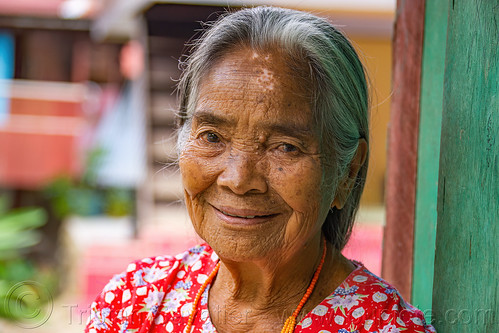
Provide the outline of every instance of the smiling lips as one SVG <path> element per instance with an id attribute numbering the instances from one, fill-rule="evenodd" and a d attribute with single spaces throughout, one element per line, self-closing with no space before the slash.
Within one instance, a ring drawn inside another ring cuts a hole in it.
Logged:
<path id="1" fill-rule="evenodd" d="M 279 214 L 274 213 L 270 213 L 252 210 L 241 209 L 237 209 L 226 207 L 222 207 L 218 208 L 212 205 L 217 216 L 226 222 L 233 224 L 256 224 L 264 222 L 278 215 Z"/>
<path id="2" fill-rule="evenodd" d="M 246 218 L 250 219 L 248 218 L 255 218 L 257 215 L 242 216 L 236 215 L 231 214 L 222 210 L 220 211 L 226 215 L 234 217 Z"/>

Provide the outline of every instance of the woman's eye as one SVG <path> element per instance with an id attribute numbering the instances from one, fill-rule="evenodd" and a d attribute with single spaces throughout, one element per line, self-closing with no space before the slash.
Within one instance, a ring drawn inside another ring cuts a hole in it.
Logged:
<path id="1" fill-rule="evenodd" d="M 219 136 L 216 134 L 212 132 L 207 132 L 203 134 L 202 133 L 202 138 L 203 136 L 204 140 L 210 143 L 218 143 L 221 141 Z"/>
<path id="2" fill-rule="evenodd" d="M 288 152 L 286 153 L 293 152 L 297 152 L 298 150 L 299 149 L 295 146 L 291 144 L 282 144 L 280 147 L 283 152 Z"/>

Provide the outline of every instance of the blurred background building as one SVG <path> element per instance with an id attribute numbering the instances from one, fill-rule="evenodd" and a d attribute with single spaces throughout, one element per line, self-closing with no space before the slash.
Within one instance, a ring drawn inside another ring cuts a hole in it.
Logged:
<path id="1" fill-rule="evenodd" d="M 0 194 L 5 203 L 0 215 L 7 216 L 22 207 L 37 207 L 42 210 L 37 223 L 26 223 L 25 232 L 39 232 L 32 242 L 16 245 L 16 255 L 4 260 L 0 257 L 0 280 L 7 281 L 6 294 L 14 282 L 42 276 L 55 298 L 54 312 L 46 323 L 36 328 L 37 332 L 82 331 L 88 313 L 88 305 L 113 274 L 122 271 L 131 260 L 147 256 L 181 251 L 198 241 L 192 230 L 181 201 L 183 195 L 180 177 L 175 162 L 174 114 L 176 107 L 175 83 L 180 74 L 178 62 L 187 51 L 184 45 L 202 28 L 202 22 L 215 20 L 219 14 L 245 6 L 264 4 L 306 10 L 328 18 L 351 38 L 367 68 L 372 96 L 370 169 L 357 226 L 351 241 L 345 250 L 347 256 L 362 261 L 376 273 L 381 271 L 381 246 L 384 211 L 383 205 L 386 162 L 386 147 L 391 85 L 391 43 L 395 1 L 335 1 L 329 0 L 219 1 L 215 0 L 183 1 L 121 0 L 0 0 Z M 18 276 L 2 277 L 2 265 L 7 266 L 18 260 L 28 261 L 30 268 Z M 0 331 L 16 332 L 16 324 L 0 322 Z M 33 326 L 43 319 L 38 316 L 29 321 Z"/>

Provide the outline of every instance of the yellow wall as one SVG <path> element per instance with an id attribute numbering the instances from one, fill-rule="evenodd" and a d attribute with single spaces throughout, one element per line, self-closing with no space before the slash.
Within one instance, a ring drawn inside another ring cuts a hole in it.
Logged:
<path id="1" fill-rule="evenodd" d="M 354 43 L 368 72 L 371 88 L 371 125 L 370 123 L 371 134 L 369 168 L 366 186 L 361 203 L 367 205 L 375 205 L 383 203 L 387 152 L 387 130 L 390 112 L 391 80 L 391 66 L 392 62 L 391 45 L 391 37 L 363 37 L 350 35 L 349 36 Z"/>

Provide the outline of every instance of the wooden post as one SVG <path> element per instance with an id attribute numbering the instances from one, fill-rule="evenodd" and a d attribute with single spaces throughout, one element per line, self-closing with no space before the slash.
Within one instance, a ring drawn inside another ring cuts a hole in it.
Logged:
<path id="1" fill-rule="evenodd" d="M 495 0 L 475 0 L 471 1 L 450 1 L 449 8 L 444 93 L 438 200 L 438 222 L 437 227 L 433 308 L 434 324 L 438 332 L 499 332 L 499 285 L 498 280 L 499 260 L 499 80 L 499 2 Z"/>
<path id="2" fill-rule="evenodd" d="M 445 57 L 447 30 L 448 0 L 434 0 L 426 2 L 421 85 L 419 136 L 418 145 L 418 160 L 415 221 L 412 299 L 412 303 L 424 312 L 427 321 L 431 321 L 431 315 L 435 246 L 437 214 L 438 179 L 443 96 Z"/>
<path id="3" fill-rule="evenodd" d="M 424 0 L 397 0 L 397 9 L 393 53 L 394 64 L 393 69 L 393 92 L 389 133 L 387 174 L 386 209 L 387 218 L 384 236 L 382 275 L 397 287 L 406 300 L 410 300 L 413 260 L 414 224 L 418 136 L 421 60 L 423 41 L 424 15 Z"/>

